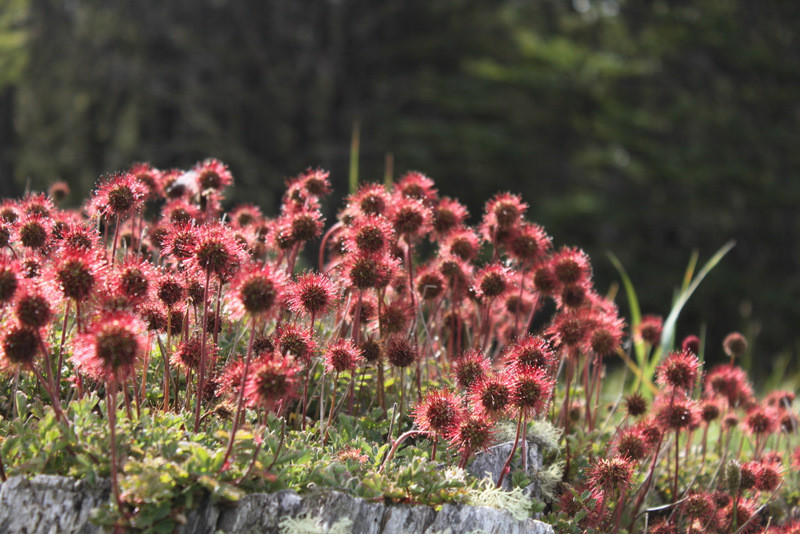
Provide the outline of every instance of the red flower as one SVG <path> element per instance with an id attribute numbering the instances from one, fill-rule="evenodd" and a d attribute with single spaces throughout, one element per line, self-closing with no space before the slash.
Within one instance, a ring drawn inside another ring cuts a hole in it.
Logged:
<path id="1" fill-rule="evenodd" d="M 135 177 L 129 173 L 118 173 L 108 178 L 99 186 L 90 203 L 90 215 L 99 214 L 108 219 L 113 217 L 123 219 L 130 217 L 141 209 L 148 192 L 147 188 Z"/>
<path id="2" fill-rule="evenodd" d="M 776 433 L 780 428 L 779 419 L 773 409 L 765 408 L 759 406 L 749 411 L 742 422 L 742 426 L 747 433 L 751 435 L 755 435 L 763 437 Z"/>
<path id="3" fill-rule="evenodd" d="M 100 248 L 100 241 L 98 233 L 95 227 L 87 224 L 81 220 L 69 220 L 59 225 L 57 242 L 63 251 L 83 251 L 96 250 Z M 54 238 L 57 236 L 54 231 Z"/>
<path id="4" fill-rule="evenodd" d="M 456 431 L 464 416 L 460 398 L 451 391 L 444 389 L 429 390 L 413 412 L 413 418 L 421 430 L 434 433 L 439 436 L 449 435 Z"/>
<path id="5" fill-rule="evenodd" d="M 404 174 L 396 184 L 395 188 L 405 197 L 416 199 L 421 201 L 428 205 L 433 205 L 437 198 L 437 192 L 433 180 L 421 173 L 416 171 L 411 171 Z"/>
<path id="6" fill-rule="evenodd" d="M 705 391 L 708 396 L 725 398 L 730 406 L 736 406 L 744 403 L 752 398 L 753 394 L 751 386 L 748 382 L 746 373 L 743 369 L 730 365 L 722 365 L 714 368 L 705 378 Z"/>
<path id="7" fill-rule="evenodd" d="M 741 333 L 733 332 L 728 334 L 723 341 L 723 349 L 728 356 L 733 358 L 742 356 L 746 352 L 748 344 L 746 338 Z"/>
<path id="8" fill-rule="evenodd" d="M 475 413 L 494 419 L 498 419 L 504 417 L 511 405 L 512 399 L 512 390 L 507 380 L 503 377 L 496 375 L 491 375 L 472 385 L 470 392 L 470 397 L 471 405 Z"/>
<path id="9" fill-rule="evenodd" d="M 307 361 L 311 359 L 316 347 L 313 337 L 313 333 L 311 329 L 303 327 L 295 323 L 289 323 L 280 327 L 277 334 L 277 346 L 281 354 L 288 355 Z"/>
<path id="10" fill-rule="evenodd" d="M 384 352 L 390 364 L 396 367 L 405 368 L 413 364 L 419 357 L 418 349 L 403 335 L 399 334 L 395 334 L 387 338 L 384 348 Z"/>
<path id="11" fill-rule="evenodd" d="M 603 494 L 618 495 L 630 489 L 633 481 L 634 469 L 634 464 L 630 459 L 622 457 L 616 457 L 612 458 L 599 458 L 594 461 L 588 473 L 589 486 L 593 489 L 593 493 L 598 494 Z"/>
<path id="12" fill-rule="evenodd" d="M 674 392 L 662 394 L 655 400 L 655 417 L 661 427 L 666 431 L 672 431 L 679 432 L 683 430 L 697 426 L 699 423 L 699 412 L 696 401 Z"/>
<path id="13" fill-rule="evenodd" d="M 625 427 L 619 431 L 613 445 L 613 449 L 618 456 L 626 458 L 636 462 L 646 457 L 650 453 L 651 445 L 648 439 L 639 425 Z"/>
<path id="14" fill-rule="evenodd" d="M 29 192 L 19 201 L 19 206 L 21 215 L 27 216 L 47 218 L 51 218 L 57 210 L 51 198 L 42 193 Z"/>
<path id="15" fill-rule="evenodd" d="M 163 196 L 162 172 L 152 166 L 148 163 L 134 163 L 127 172 L 132 175 L 146 188 L 147 192 L 146 198 L 151 199 L 159 198 Z"/>
<path id="16" fill-rule="evenodd" d="M 493 240 L 501 236 L 496 236 L 497 230 L 507 230 L 519 223 L 528 207 L 519 196 L 509 193 L 500 193 L 486 203 L 484 216 L 482 225 L 487 240 Z"/>
<path id="17" fill-rule="evenodd" d="M 607 315 L 600 318 L 594 326 L 588 342 L 593 352 L 601 356 L 607 356 L 616 353 L 621 345 L 623 336 L 624 321 L 616 316 Z"/>
<path id="18" fill-rule="evenodd" d="M 440 200 L 433 210 L 433 229 L 439 237 L 447 235 L 457 228 L 461 228 L 469 214 L 466 207 L 456 200 L 445 197 Z"/>
<path id="19" fill-rule="evenodd" d="M 191 249 L 191 265 L 198 274 L 204 275 L 209 273 L 218 277 L 224 281 L 230 279 L 247 259 L 243 246 L 235 237 L 231 229 L 218 223 L 214 223 L 196 228 L 195 233 L 194 243 Z"/>
<path id="20" fill-rule="evenodd" d="M 197 336 L 193 336 L 179 343 L 172 356 L 172 363 L 180 369 L 198 371 L 200 368 L 202 344 L 201 339 Z M 216 345 L 211 341 L 207 341 L 205 349 L 206 357 L 206 369 L 212 368 L 216 359 L 217 349 Z"/>
<path id="21" fill-rule="evenodd" d="M 14 315 L 21 325 L 37 329 L 43 328 L 49 324 L 52 319 L 54 314 L 53 305 L 47 295 L 41 289 L 40 284 L 34 281 L 27 280 L 21 286 L 16 293 L 13 307 Z"/>
<path id="22" fill-rule="evenodd" d="M 715 399 L 707 398 L 702 400 L 700 408 L 701 412 L 701 417 L 704 422 L 709 423 L 714 420 L 718 419 L 721 413 L 721 408 L 718 402 Z"/>
<path id="23" fill-rule="evenodd" d="M 633 417 L 637 417 L 646 413 L 648 406 L 647 400 L 639 393 L 635 392 L 625 397 L 624 402 L 625 407 L 628 414 Z"/>
<path id="24" fill-rule="evenodd" d="M 47 248 L 50 241 L 52 229 L 52 220 L 38 215 L 27 215 L 17 221 L 15 229 L 16 239 L 20 245 L 28 249 L 41 251 Z"/>
<path id="25" fill-rule="evenodd" d="M 147 327 L 139 318 L 129 313 L 118 312 L 103 315 L 93 323 L 85 334 L 80 335 L 74 340 L 72 360 L 76 367 L 83 372 L 98 379 L 120 381 L 132 375 L 136 364 L 146 348 L 142 335 Z"/>
<path id="26" fill-rule="evenodd" d="M 165 271 L 157 278 L 155 290 L 157 298 L 169 308 L 175 305 L 183 300 L 186 290 L 180 278 L 171 272 Z"/>
<path id="27" fill-rule="evenodd" d="M 573 310 L 567 309 L 556 314 L 547 332 L 555 346 L 564 346 L 582 348 L 588 341 L 595 323 L 595 319 L 594 314 L 584 308 Z"/>
<path id="28" fill-rule="evenodd" d="M 545 339 L 539 336 L 532 336 L 527 334 L 517 339 L 505 350 L 504 363 L 515 371 L 528 371 L 541 369 L 550 372 L 556 363 L 556 357 L 549 344 Z"/>
<path id="29" fill-rule="evenodd" d="M 308 169 L 299 177 L 299 181 L 308 194 L 317 197 L 325 196 L 330 193 L 332 189 L 329 178 L 329 172 L 318 168 L 316 169 Z"/>
<path id="30" fill-rule="evenodd" d="M 348 372 L 353 373 L 361 362 L 361 357 L 360 352 L 350 339 L 340 339 L 330 344 L 325 354 L 326 370 L 333 372 Z"/>
<path id="31" fill-rule="evenodd" d="M 391 224 L 385 217 L 369 214 L 361 216 L 355 218 L 345 231 L 344 237 L 345 241 L 345 246 L 350 252 L 375 253 L 382 253 L 387 251 L 394 237 L 394 230 Z"/>
<path id="32" fill-rule="evenodd" d="M 110 277 L 112 292 L 120 294 L 130 299 L 131 303 L 136 304 L 148 299 L 150 294 L 151 289 L 154 285 L 157 275 L 154 267 L 148 262 L 138 257 L 129 257 L 115 269 L 111 272 Z"/>
<path id="33" fill-rule="evenodd" d="M 483 268 L 476 274 L 473 289 L 480 298 L 489 299 L 493 299 L 502 295 L 509 289 L 510 285 L 511 272 L 510 269 L 499 264 L 493 264 Z"/>
<path id="34" fill-rule="evenodd" d="M 282 300 L 286 284 L 286 277 L 283 271 L 275 268 L 270 262 L 262 263 L 252 263 L 240 270 L 231 282 L 229 290 L 226 294 L 226 299 L 232 311 L 232 315 L 237 319 L 246 316 L 263 316 L 271 311 L 276 304 Z"/>
<path id="35" fill-rule="evenodd" d="M 691 491 L 684 499 L 681 503 L 678 508 L 679 513 L 685 517 L 694 520 L 698 520 L 706 522 L 709 517 L 716 512 L 716 507 L 711 495 L 707 492 L 699 492 Z"/>
<path id="36" fill-rule="evenodd" d="M 463 390 L 467 391 L 475 384 L 485 379 L 488 375 L 491 369 L 491 365 L 486 357 L 479 351 L 472 349 L 453 362 L 453 375 L 458 386 Z"/>
<path id="37" fill-rule="evenodd" d="M 335 304 L 337 297 L 337 288 L 328 276 L 310 272 L 298 276 L 296 281 L 290 285 L 288 292 L 288 303 L 292 310 L 297 313 L 320 316 L 324 314 Z"/>
<path id="38" fill-rule="evenodd" d="M 168 200 L 161 209 L 160 221 L 166 223 L 189 226 L 196 220 L 201 218 L 200 208 L 183 198 Z"/>
<path id="39" fill-rule="evenodd" d="M 67 250 L 55 258 L 45 274 L 52 291 L 66 299 L 72 299 L 79 302 L 86 301 L 102 284 L 102 276 L 105 264 L 92 251 L 74 250 Z"/>
<path id="40" fill-rule="evenodd" d="M 507 238 L 508 249 L 509 253 L 521 263 L 529 265 L 542 260 L 549 251 L 552 246 L 552 238 L 545 232 L 544 228 L 536 224 L 526 222 L 522 222 Z"/>
<path id="41" fill-rule="evenodd" d="M 58 180 L 60 181 L 53 182 L 48 189 L 48 195 L 56 202 L 60 202 L 66 199 L 69 195 L 71 191 L 69 186 L 66 182 Z"/>
<path id="42" fill-rule="evenodd" d="M 663 328 L 663 320 L 660 316 L 652 315 L 645 315 L 642 318 L 637 330 L 637 334 L 639 338 L 652 345 L 657 345 L 660 341 Z"/>
<path id="43" fill-rule="evenodd" d="M 488 418 L 472 414 L 468 414 L 461 420 L 459 425 L 450 432 L 447 437 L 451 444 L 456 447 L 464 455 L 468 455 L 478 451 L 487 449 L 493 444 L 494 438 L 494 424 Z"/>
<path id="44" fill-rule="evenodd" d="M 363 184 L 356 193 L 348 198 L 348 206 L 365 215 L 373 214 L 376 215 L 384 215 L 391 202 L 391 196 L 381 184 Z"/>
<path id="45" fill-rule="evenodd" d="M 460 228 L 450 233 L 447 237 L 443 245 L 442 249 L 446 252 L 466 261 L 472 261 L 477 257 L 481 244 L 479 236 L 470 228 Z"/>
<path id="46" fill-rule="evenodd" d="M 30 368 L 33 364 L 36 356 L 42 348 L 42 339 L 38 329 L 23 325 L 15 321 L 9 321 L 4 324 L 0 337 L 0 369 Z"/>
<path id="47" fill-rule="evenodd" d="M 208 190 L 219 191 L 229 186 L 233 183 L 233 179 L 232 175 L 225 164 L 218 160 L 210 157 L 201 163 L 197 163 L 193 169 L 197 188 L 201 193 Z"/>
<path id="48" fill-rule="evenodd" d="M 579 249 L 564 247 L 552 257 L 551 262 L 556 279 L 563 285 L 581 285 L 589 282 L 592 275 L 591 265 L 588 257 L 585 252 Z"/>
<path id="49" fill-rule="evenodd" d="M 681 390 L 687 393 L 691 391 L 697 381 L 700 371 L 700 363 L 697 357 L 693 353 L 681 351 L 669 353 L 656 370 L 657 376 L 656 380 L 659 384 Z"/>
<path id="50" fill-rule="evenodd" d="M 416 290 L 422 300 L 433 300 L 440 296 L 444 291 L 446 286 L 446 282 L 442 274 L 432 265 L 427 265 L 418 271 L 416 277 Z"/>
<path id="51" fill-rule="evenodd" d="M 431 211 L 424 203 L 416 199 L 406 197 L 394 198 L 389 210 L 388 217 L 398 235 L 406 236 L 406 238 L 421 237 L 428 233 L 431 228 L 431 220 L 432 216 Z"/>
<path id="52" fill-rule="evenodd" d="M 682 350 L 685 351 L 690 352 L 694 354 L 699 355 L 700 347 L 700 340 L 697 336 L 689 335 L 682 340 Z"/>
<path id="53" fill-rule="evenodd" d="M 390 283 L 399 264 L 397 260 L 384 254 L 371 254 L 355 253 L 347 256 L 343 265 L 344 271 L 344 278 L 354 287 L 358 289 L 381 288 L 385 287 Z"/>
<path id="54" fill-rule="evenodd" d="M 548 373 L 542 369 L 534 369 L 532 370 L 515 370 L 508 373 L 506 379 L 510 389 L 510 403 L 524 412 L 530 418 L 536 418 L 543 412 L 553 392 L 555 381 L 549 378 Z"/>
<path id="55" fill-rule="evenodd" d="M 253 368 L 245 385 L 245 397 L 247 405 L 251 407 L 260 406 L 270 411 L 274 410 L 279 402 L 287 402 L 297 397 L 297 390 L 300 380 L 300 368 L 292 357 L 266 353 L 253 363 Z"/>
<path id="56" fill-rule="evenodd" d="M 0 306 L 3 306 L 11 301 L 16 294 L 22 278 L 19 265 L 17 261 L 8 259 L 4 256 L 0 255 Z"/>
<path id="57" fill-rule="evenodd" d="M 243 229 L 254 225 L 259 221 L 263 220 L 263 215 L 261 211 L 257 206 L 250 204 L 240 204 L 230 212 L 230 219 L 233 225 L 237 228 Z"/>

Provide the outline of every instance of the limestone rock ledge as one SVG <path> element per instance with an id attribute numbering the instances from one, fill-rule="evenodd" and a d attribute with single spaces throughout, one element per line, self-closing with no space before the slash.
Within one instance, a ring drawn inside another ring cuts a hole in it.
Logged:
<path id="1" fill-rule="evenodd" d="M 279 533 L 281 519 L 288 517 L 308 517 L 317 520 L 320 532 L 329 532 L 334 525 L 353 534 L 458 533 L 480 532 L 488 534 L 554 534 L 550 526 L 532 519 L 521 521 L 514 519 L 509 512 L 487 507 L 446 504 L 438 511 L 428 506 L 388 505 L 373 503 L 338 491 L 326 491 L 302 496 L 293 491 L 286 490 L 268 494 L 250 494 L 236 503 L 201 506 L 187 515 L 187 522 L 179 530 L 180 534 L 248 534 Z M 7 534 L 100 534 L 104 529 L 89 522 L 90 510 L 108 501 L 110 488 L 107 482 L 94 486 L 67 477 L 38 475 L 31 478 L 13 477 L 0 485 L 0 532 Z"/>

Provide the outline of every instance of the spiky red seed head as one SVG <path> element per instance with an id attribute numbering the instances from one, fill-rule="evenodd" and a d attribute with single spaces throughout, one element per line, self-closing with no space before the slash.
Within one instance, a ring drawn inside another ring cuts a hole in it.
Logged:
<path id="1" fill-rule="evenodd" d="M 472 414 L 468 414 L 452 432 L 448 436 L 448 440 L 463 454 L 469 454 L 486 449 L 491 446 L 494 440 L 494 425 L 489 419 Z"/>
<path id="2" fill-rule="evenodd" d="M 697 381 L 700 371 L 700 363 L 697 357 L 693 353 L 685 351 L 669 353 L 657 369 L 657 383 L 666 386 L 678 389 L 686 392 L 691 391 Z"/>
<path id="3" fill-rule="evenodd" d="M 21 324 L 36 329 L 45 327 L 53 318 L 53 310 L 50 301 L 42 294 L 35 291 L 26 292 L 17 298 L 14 307 L 14 315 Z"/>
<path id="4" fill-rule="evenodd" d="M 35 358 L 41 347 L 41 339 L 37 330 L 28 326 L 13 323 L 11 324 L 6 324 L 0 337 L 0 355 L 2 360 L 0 367 L 28 367 L 33 364 Z"/>
<path id="5" fill-rule="evenodd" d="M 384 350 L 387 359 L 392 366 L 400 368 L 405 368 L 413 364 L 418 359 L 419 355 L 417 348 L 402 334 L 394 334 L 387 339 L 385 343 Z"/>
<path id="6" fill-rule="evenodd" d="M 119 381 L 128 377 L 132 374 L 136 363 L 144 350 L 144 340 L 140 338 L 146 328 L 139 318 L 131 314 L 123 312 L 114 312 L 101 316 L 91 325 L 86 333 L 79 336 L 74 341 L 73 361 L 80 370 L 97 379 Z"/>
<path id="7" fill-rule="evenodd" d="M 448 435 L 455 430 L 463 417 L 463 412 L 461 408 L 461 401 L 458 396 L 447 390 L 429 390 L 413 412 L 414 419 L 421 430 L 431 432 L 440 436 Z"/>
<path id="8" fill-rule="evenodd" d="M 21 245 L 27 248 L 34 249 L 42 249 L 47 245 L 49 234 L 48 227 L 44 221 L 36 218 L 32 218 L 25 221 L 19 226 L 18 231 L 19 240 Z"/>
<path id="9" fill-rule="evenodd" d="M 663 320 L 660 316 L 652 315 L 645 315 L 642 319 L 638 327 L 637 333 L 640 338 L 651 345 L 657 345 L 660 341 L 663 328 Z"/>
<path id="10" fill-rule="evenodd" d="M 471 389 L 473 385 L 485 379 L 488 375 L 490 368 L 490 364 L 487 358 L 480 352 L 476 350 L 471 350 L 456 360 L 453 365 L 453 372 L 457 384 L 462 390 L 467 391 Z"/>
<path id="11" fill-rule="evenodd" d="M 357 348 L 350 339 L 339 339 L 330 345 L 325 353 L 325 357 L 326 367 L 328 371 L 340 373 L 345 372 L 353 373 L 361 362 L 361 357 Z"/>
<path id="12" fill-rule="evenodd" d="M 279 402 L 287 402 L 297 397 L 297 390 L 301 368 L 291 356 L 282 356 L 278 354 L 266 354 L 254 363 L 253 371 L 245 386 L 245 398 L 249 406 L 261 406 L 268 410 L 274 410 Z"/>
<path id="13" fill-rule="evenodd" d="M 544 338 L 537 336 L 524 335 L 514 341 L 506 351 L 504 358 L 506 365 L 519 370 L 530 370 L 539 369 L 550 370 L 556 361 L 556 357 L 548 342 Z"/>
<path id="14" fill-rule="evenodd" d="M 589 485 L 597 491 L 614 495 L 618 495 L 628 490 L 632 486 L 634 471 L 634 465 L 632 461 L 626 458 L 620 457 L 612 458 L 599 458 L 595 460 L 588 473 Z"/>
<path id="15" fill-rule="evenodd" d="M 499 418 L 504 416 L 507 412 L 511 405 L 512 399 L 512 391 L 508 383 L 503 377 L 497 376 L 489 376 L 471 386 L 470 395 L 471 404 L 476 412 L 491 418 Z"/>
<path id="16" fill-rule="evenodd" d="M 683 339 L 682 344 L 682 350 L 699 356 L 700 348 L 700 340 L 697 336 L 693 335 L 689 335 Z"/>
<path id="17" fill-rule="evenodd" d="M 307 273 L 299 276 L 289 289 L 289 304 L 292 310 L 298 313 L 320 316 L 326 312 L 335 302 L 337 293 L 336 288 L 332 281 L 326 276 L 314 273 Z"/>
<path id="18" fill-rule="evenodd" d="M 746 352 L 748 345 L 746 338 L 740 332 L 733 332 L 728 334 L 723 341 L 723 349 L 728 356 L 733 358 L 740 357 Z"/>
<path id="19" fill-rule="evenodd" d="M 543 369 L 534 369 L 530 370 L 518 370 L 510 372 L 507 378 L 507 382 L 510 387 L 510 404 L 523 411 L 530 417 L 535 418 L 539 416 L 545 408 L 553 392 L 555 381 L 549 378 L 548 372 Z"/>
<path id="20" fill-rule="evenodd" d="M 624 398 L 624 405 L 628 414 L 633 417 L 638 417 L 646 413 L 648 408 L 647 401 L 640 393 L 636 392 L 629 395 Z"/>

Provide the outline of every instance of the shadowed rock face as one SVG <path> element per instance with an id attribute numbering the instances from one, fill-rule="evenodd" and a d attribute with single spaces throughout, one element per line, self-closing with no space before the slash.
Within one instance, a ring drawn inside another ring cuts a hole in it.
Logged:
<path id="1" fill-rule="evenodd" d="M 187 522 L 178 530 L 182 534 L 214 534 L 218 532 L 233 534 L 279 533 L 281 518 L 307 516 L 317 519 L 322 532 L 328 532 L 332 526 L 343 519 L 350 519 L 350 532 L 357 534 L 389 534 L 445 532 L 462 533 L 477 531 L 501 534 L 554 534 L 551 527 L 535 520 L 517 521 L 508 512 L 491 508 L 446 504 L 438 511 L 426 506 L 388 505 L 370 502 L 340 492 L 332 491 L 300 496 L 295 492 L 287 490 L 269 494 L 252 494 L 231 505 L 218 504 L 201 506 L 187 515 Z M 109 501 L 109 486 L 107 481 L 94 486 L 70 478 L 46 475 L 38 475 L 29 480 L 23 477 L 12 477 L 0 486 L 0 532 L 8 534 L 100 534 L 104 530 L 88 521 L 92 508 Z"/>
<path id="2" fill-rule="evenodd" d="M 481 479 L 490 476 L 493 481 L 497 481 L 504 465 L 513 446 L 513 442 L 509 441 L 492 447 L 475 455 L 467 469 L 474 477 Z M 527 454 L 527 475 L 535 479 L 536 474 L 542 467 L 542 454 L 537 444 L 529 441 L 525 448 L 521 442 L 510 465 L 511 472 L 523 469 L 523 453 Z M 533 498 L 540 498 L 539 491 L 537 484 L 533 483 L 526 488 L 526 495 Z M 509 472 L 503 482 L 503 488 L 507 491 L 511 489 L 511 477 Z"/>

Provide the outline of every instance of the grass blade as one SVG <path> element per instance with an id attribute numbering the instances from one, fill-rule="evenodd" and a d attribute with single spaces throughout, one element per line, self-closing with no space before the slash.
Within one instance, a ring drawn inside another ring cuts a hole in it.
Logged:
<path id="1" fill-rule="evenodd" d="M 654 367 L 662 355 L 669 351 L 674 344 L 675 326 L 678 318 L 684 306 L 702 281 L 709 273 L 735 245 L 735 241 L 731 240 L 721 247 L 707 263 L 703 266 L 689 285 L 681 292 L 664 323 L 661 340 L 661 344 L 658 351 L 654 356 L 652 364 Z"/>

